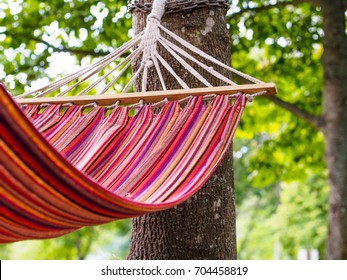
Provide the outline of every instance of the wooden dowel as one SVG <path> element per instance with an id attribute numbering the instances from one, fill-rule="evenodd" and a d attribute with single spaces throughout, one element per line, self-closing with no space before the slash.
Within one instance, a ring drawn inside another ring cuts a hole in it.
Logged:
<path id="1" fill-rule="evenodd" d="M 53 104 L 60 104 L 71 103 L 77 105 L 83 105 L 95 102 L 100 106 L 108 106 L 114 104 L 118 101 L 122 104 L 134 104 L 142 100 L 146 103 L 156 103 L 166 98 L 170 101 L 183 99 L 188 96 L 203 96 L 211 94 L 222 95 L 229 95 L 238 93 L 249 94 L 254 94 L 259 92 L 266 91 L 266 95 L 273 95 L 278 92 L 274 83 L 263 83 L 261 84 L 253 84 L 230 86 L 226 86 L 206 88 L 183 89 L 164 91 L 140 92 L 136 93 L 116 94 L 93 95 L 81 96 L 42 97 L 38 98 L 20 98 L 14 100 L 19 104 L 40 104 L 44 103 Z"/>

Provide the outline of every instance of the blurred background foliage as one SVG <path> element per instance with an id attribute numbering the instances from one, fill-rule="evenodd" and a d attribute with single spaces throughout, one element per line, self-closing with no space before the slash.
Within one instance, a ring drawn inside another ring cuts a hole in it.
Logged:
<path id="1" fill-rule="evenodd" d="M 238 253 L 240 259 L 296 259 L 299 250 L 318 250 L 320 257 L 324 257 L 327 222 L 327 174 L 323 159 L 323 141 L 321 133 L 302 120 L 263 98 L 257 98 L 245 111 L 234 141 L 235 175 L 235 187 L 237 207 Z M 57 1 L 17 0 L 0 0 L 0 78 L 14 95 L 35 86 L 37 82 L 47 82 L 70 72 L 80 65 L 86 65 L 118 47 L 132 36 L 131 18 L 126 9 L 127 1 L 61 0 Z M 322 79 L 321 55 L 323 51 L 322 42 L 322 18 L 319 8 L 304 4 L 291 5 L 289 1 L 267 0 L 232 0 L 227 19 L 232 45 L 232 66 L 267 82 L 272 81 L 276 83 L 280 97 L 314 114 L 321 113 Z M 123 259 L 127 253 L 130 235 L 129 219 L 93 228 L 87 228 L 57 239 L 38 241 L 29 241 L 7 245 L 0 245 L 0 259 Z"/>

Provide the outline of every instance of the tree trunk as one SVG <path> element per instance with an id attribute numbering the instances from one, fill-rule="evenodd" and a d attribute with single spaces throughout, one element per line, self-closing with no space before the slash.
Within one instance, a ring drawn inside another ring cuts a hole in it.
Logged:
<path id="1" fill-rule="evenodd" d="M 225 157 L 222 163 L 210 180 L 205 185 L 194 197 L 172 209 L 147 215 L 133 219 L 130 249 L 128 259 L 160 259 L 164 260 L 183 259 L 236 259 L 235 211 L 233 185 L 232 154 L 231 150 Z M 220 8 L 202 8 L 194 11 L 165 15 L 162 20 L 163 25 L 188 41 L 225 63 L 230 63 L 230 40 L 225 21 L 225 10 Z M 170 64 L 181 77 L 192 87 L 200 86 L 197 80 L 178 65 L 170 56 L 166 56 Z M 147 15 L 136 11 L 133 15 L 133 27 L 136 34 L 144 29 Z M 153 76 L 149 81 L 147 90 L 157 90 L 161 87 L 157 77 Z M 168 89 L 177 88 L 177 84 L 169 74 L 163 70 Z M 217 84 L 210 76 L 210 82 Z"/>
<path id="2" fill-rule="evenodd" d="M 327 253 L 326 257 L 329 259 L 347 259 L 347 44 L 345 20 L 346 1 L 336 0 L 331 1 L 322 1 L 323 25 L 325 34 L 324 39 L 324 54 L 322 60 L 324 71 L 323 104 L 323 111 L 325 124 L 323 130 L 325 141 L 325 158 L 329 172 L 330 193 L 329 196 L 329 223 L 327 247 Z"/>

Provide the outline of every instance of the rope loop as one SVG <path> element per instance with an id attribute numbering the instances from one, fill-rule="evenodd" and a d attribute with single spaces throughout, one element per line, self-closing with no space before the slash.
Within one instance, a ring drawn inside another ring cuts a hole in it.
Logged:
<path id="1" fill-rule="evenodd" d="M 120 105 L 120 101 L 118 100 L 119 101 L 115 101 L 117 102 L 113 104 L 105 107 L 107 110 L 113 109 L 118 107 Z"/>
<path id="2" fill-rule="evenodd" d="M 75 105 L 71 102 L 69 102 L 61 104 L 61 106 L 62 108 L 67 107 L 67 108 L 72 106 Z"/>
<path id="3" fill-rule="evenodd" d="M 251 94 L 245 94 L 245 96 L 248 102 L 252 103 L 254 99 L 254 96 Z"/>
<path id="4" fill-rule="evenodd" d="M 163 16 L 165 12 L 165 8 L 167 1 L 168 0 L 154 0 L 153 2 L 152 11 L 150 15 L 148 16 L 151 18 L 156 18 L 160 23 L 162 16 Z"/>
<path id="5" fill-rule="evenodd" d="M 98 106 L 97 103 L 98 102 L 94 102 L 87 104 L 83 105 L 83 107 L 84 109 L 89 108 L 96 108 Z"/>
<path id="6" fill-rule="evenodd" d="M 153 13 L 151 13 L 147 16 L 147 20 L 146 18 L 147 22 L 148 22 L 152 20 L 154 20 L 158 22 L 162 21 L 161 20 L 161 18 L 157 15 Z"/>
<path id="7" fill-rule="evenodd" d="M 48 103 L 43 103 L 39 105 L 38 108 L 41 109 L 42 109 L 51 105 Z"/>
<path id="8" fill-rule="evenodd" d="M 254 98 L 254 97 L 266 95 L 269 92 L 265 90 L 266 91 L 262 91 L 251 94 L 245 94 L 245 96 L 248 102 L 251 102 L 249 103 L 253 102 Z"/>

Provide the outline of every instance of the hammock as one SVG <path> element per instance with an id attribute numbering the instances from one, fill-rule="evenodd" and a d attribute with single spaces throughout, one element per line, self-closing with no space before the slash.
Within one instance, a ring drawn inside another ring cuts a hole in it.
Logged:
<path id="1" fill-rule="evenodd" d="M 163 12 L 163 6 L 157 7 L 159 1 L 155 1 L 146 30 L 117 50 L 91 66 L 36 91 L 21 95 L 19 99 L 14 99 L 2 84 L 0 88 L 0 244 L 30 239 L 43 239 L 61 236 L 85 226 L 91 226 L 171 208 L 190 197 L 201 188 L 215 170 L 229 147 L 247 100 L 255 95 L 275 93 L 274 85 L 262 83 L 217 61 L 189 44 L 189 47 L 203 57 L 253 82 L 258 85 L 239 86 L 211 68 L 204 65 L 182 49 L 178 49 L 169 41 L 165 42 L 174 57 L 210 89 L 187 89 L 186 83 L 178 76 L 153 47 L 161 41 L 159 20 Z M 134 62 L 142 49 L 142 64 L 121 94 L 105 94 L 125 70 L 127 65 Z M 75 97 L 64 97 L 72 90 L 102 70 L 135 44 L 139 44 L 138 48 L 109 72 L 94 80 Z M 198 73 L 181 58 L 178 53 L 191 60 L 221 80 L 233 86 L 214 88 Z M 180 91 L 167 91 L 158 62 L 172 73 L 184 89 L 184 94 Z M 157 72 L 163 91 L 145 93 L 148 73 L 152 66 Z M 99 96 L 83 96 L 108 76 L 118 71 L 115 77 L 104 88 Z M 124 94 L 141 74 L 142 76 L 142 93 Z M 172 38 L 182 42 L 178 36 L 165 29 Z M 40 97 L 58 91 L 57 97 Z M 130 106 L 120 106 L 120 101 L 134 103 Z M 30 95 L 36 98 L 22 98 Z M 153 31 L 157 36 L 153 41 Z M 98 102 L 87 105 L 93 100 Z M 161 102 L 164 95 L 167 99 Z M 71 86 L 73 80 L 78 81 Z M 230 98 L 234 100 L 231 106 Z"/>

